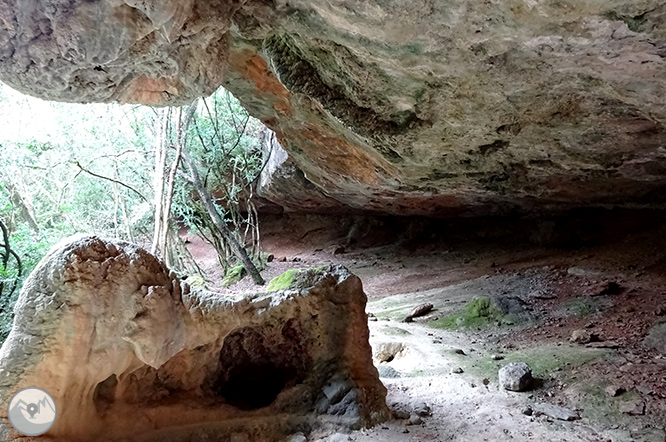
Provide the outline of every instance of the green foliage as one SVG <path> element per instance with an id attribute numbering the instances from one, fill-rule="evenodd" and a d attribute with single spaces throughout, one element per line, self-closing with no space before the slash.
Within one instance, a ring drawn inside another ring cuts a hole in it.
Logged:
<path id="1" fill-rule="evenodd" d="M 294 278 L 298 273 L 300 269 L 291 269 L 278 276 L 272 279 L 269 283 L 267 289 L 268 292 L 271 292 L 288 289 L 294 282 Z"/>
<path id="2" fill-rule="evenodd" d="M 434 328 L 446 328 L 450 329 L 460 327 L 476 327 L 483 326 L 500 321 L 505 317 L 500 310 L 495 306 L 490 298 L 486 297 L 477 297 L 470 301 L 460 313 L 436 319 L 427 324 Z"/>
<path id="3" fill-rule="evenodd" d="M 251 118 L 236 99 L 227 91 L 221 89 L 201 103 L 189 128 L 187 150 L 200 166 L 199 173 L 209 194 L 214 197 L 217 211 L 234 232 L 240 244 L 249 244 L 254 258 L 259 256 L 259 238 L 257 214 L 252 201 L 255 185 L 264 163 L 261 145 L 263 126 L 258 120 Z M 225 243 L 219 236 L 208 218 L 207 212 L 201 204 L 192 197 L 194 192 L 190 183 L 180 176 L 174 189 L 173 212 L 191 231 L 196 232 L 217 249 L 221 266 L 226 269 L 238 264 Z"/>
<path id="4" fill-rule="evenodd" d="M 3 121 L 3 129 L 0 133 L 0 217 L 5 220 L 10 230 L 12 247 L 22 258 L 25 272 L 20 279 L 20 284 L 53 244 L 74 233 L 87 233 L 149 245 L 154 227 L 154 190 L 155 156 L 161 111 L 142 106 L 96 104 L 90 105 L 51 103 L 21 95 L 0 83 L 0 117 Z M 187 135 L 189 152 L 203 168 L 207 188 L 218 197 L 217 204 L 225 219 L 238 227 L 239 239 L 248 240 L 258 249 L 258 225 L 255 216 L 246 212 L 256 179 L 263 164 L 260 143 L 263 126 L 248 115 L 233 96 L 221 88 L 199 108 Z M 186 180 L 178 177 L 174 191 L 173 218 L 214 241 L 201 216 L 202 210 Z M 4 339 L 10 327 L 18 289 L 11 298 L 0 298 L 0 339 Z M 167 140 L 176 140 L 178 109 L 167 109 L 171 118 L 164 131 Z M 0 279 L 10 279 L 16 276 L 11 269 L 0 269 Z M 167 155 L 167 166 L 175 159 L 175 149 L 169 148 Z"/>

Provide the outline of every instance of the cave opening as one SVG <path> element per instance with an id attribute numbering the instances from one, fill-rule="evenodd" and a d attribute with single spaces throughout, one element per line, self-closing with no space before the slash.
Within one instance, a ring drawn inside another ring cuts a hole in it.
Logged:
<path id="1" fill-rule="evenodd" d="M 279 394 L 293 377 L 294 373 L 270 363 L 246 364 L 235 365 L 229 373 L 226 381 L 220 386 L 218 393 L 228 404 L 244 410 L 251 410 L 266 407 L 273 403 Z"/>
<path id="2" fill-rule="evenodd" d="M 269 326 L 257 328 L 245 327 L 238 330 L 226 337 L 220 353 L 220 367 L 213 384 L 213 390 L 216 396 L 228 404 L 243 410 L 253 410 L 269 406 L 275 402 L 281 392 L 303 381 L 310 367 L 310 363 L 303 335 L 299 325 L 294 318 L 279 326 Z"/>
<path id="3" fill-rule="evenodd" d="M 108 410 L 115 401 L 115 395 L 118 382 L 116 375 L 112 374 L 97 385 L 93 393 L 93 402 L 98 413 L 102 414 Z"/>

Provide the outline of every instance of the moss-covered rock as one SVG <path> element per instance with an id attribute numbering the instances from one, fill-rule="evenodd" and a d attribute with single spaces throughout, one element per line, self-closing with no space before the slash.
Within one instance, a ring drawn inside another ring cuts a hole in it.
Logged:
<path id="1" fill-rule="evenodd" d="M 501 322 L 505 315 L 497 307 L 491 298 L 482 296 L 475 298 L 468 303 L 460 313 L 436 319 L 428 323 L 429 326 L 436 328 L 446 328 L 469 327 L 483 326 L 493 323 Z"/>
<path id="2" fill-rule="evenodd" d="M 294 280 L 294 276 L 297 274 L 300 269 L 291 269 L 278 276 L 272 279 L 268 284 L 267 291 L 270 292 L 281 290 L 285 290 L 291 286 Z"/>
<path id="3" fill-rule="evenodd" d="M 238 265 L 228 269 L 223 280 L 221 282 L 222 287 L 228 287 L 237 283 L 241 281 L 247 274 L 247 272 L 243 266 L 244 265 Z"/>

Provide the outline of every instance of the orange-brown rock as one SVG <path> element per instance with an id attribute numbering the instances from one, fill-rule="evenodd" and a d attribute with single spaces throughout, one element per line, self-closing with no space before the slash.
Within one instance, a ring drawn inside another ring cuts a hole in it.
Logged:
<path id="1" fill-rule="evenodd" d="M 321 197 L 308 199 L 303 210 L 342 210 L 411 215 L 448 216 L 519 213 L 589 207 L 660 208 L 666 201 L 666 107 L 666 6 L 659 0 L 500 1 L 230 0 L 147 1 L 123 0 L 0 0 L 0 79 L 21 91 L 49 99 L 69 101 L 117 101 L 180 105 L 223 85 L 238 97 L 246 108 L 276 132 L 291 161 Z M 285 190 L 266 194 L 273 201 L 290 208 L 300 195 Z"/>
<path id="2" fill-rule="evenodd" d="M 274 293 L 253 295 L 234 300 L 215 293 L 191 289 L 176 278 L 159 260 L 140 248 L 127 243 L 105 241 L 95 237 L 81 237 L 56 246 L 28 278 L 17 302 L 15 324 L 0 353 L 1 440 L 15 440 L 18 436 L 7 423 L 6 412 L 8 398 L 22 387 L 37 386 L 53 394 L 59 414 L 47 436 L 56 441 L 131 441 L 228 440 L 234 433 L 244 434 L 253 441 L 277 441 L 296 431 L 344 427 L 353 428 L 375 424 L 387 418 L 386 392 L 372 363 L 365 312 L 365 297 L 360 280 L 345 269 L 336 267 L 295 273 L 289 284 Z"/>

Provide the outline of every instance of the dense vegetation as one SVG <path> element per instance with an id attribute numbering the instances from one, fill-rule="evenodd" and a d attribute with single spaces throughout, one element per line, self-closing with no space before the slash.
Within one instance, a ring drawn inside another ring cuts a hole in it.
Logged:
<path id="1" fill-rule="evenodd" d="M 24 96 L 0 84 L 0 115 L 7 129 L 0 133 L 1 166 L 0 171 L 0 219 L 6 226 L 10 244 L 22 262 L 23 272 L 18 276 L 15 260 L 0 264 L 0 283 L 15 284 L 20 288 L 22 282 L 51 246 L 63 238 L 76 233 L 91 233 L 138 243 L 160 255 L 177 271 L 186 276 L 200 272 L 177 233 L 182 227 L 199 234 L 217 248 L 222 266 L 230 268 L 237 264 L 237 259 L 229 245 L 231 239 L 249 247 L 250 256 L 256 259 L 259 253 L 259 234 L 257 217 L 252 202 L 254 186 L 265 161 L 260 144 L 266 128 L 248 115 L 232 95 L 223 90 L 186 108 L 157 108 L 111 104 L 80 105 L 48 102 Z M 4 289 L 0 297 L 0 341 L 4 339 L 11 326 L 12 310 L 19 289 L 10 294 Z M 201 198 L 194 195 L 208 195 L 224 226 L 215 225 Z M 197 193 L 192 178 L 193 173 L 201 177 L 204 194 Z M 230 230 L 232 238 L 219 233 L 221 228 Z"/>

